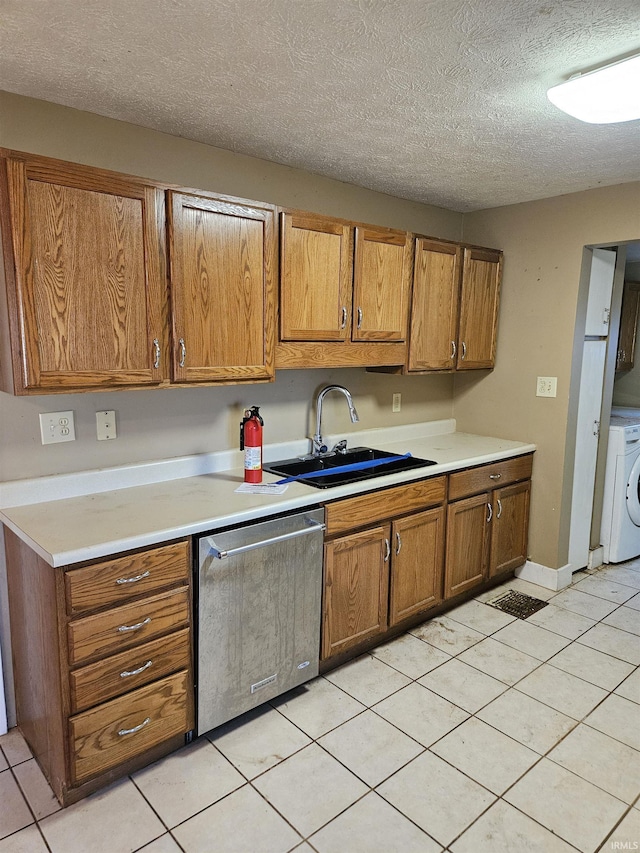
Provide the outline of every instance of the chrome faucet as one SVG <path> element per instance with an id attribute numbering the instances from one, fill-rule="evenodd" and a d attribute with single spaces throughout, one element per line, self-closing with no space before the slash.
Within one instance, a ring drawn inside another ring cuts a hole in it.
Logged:
<path id="1" fill-rule="evenodd" d="M 313 455 L 318 456 L 327 452 L 328 448 L 323 441 L 321 431 L 322 407 L 324 398 L 330 391 L 339 391 L 345 396 L 348 403 L 351 422 L 355 423 L 359 421 L 359 417 L 350 392 L 343 386 L 334 384 L 324 387 L 318 394 L 316 400 L 316 432 L 312 439 L 313 443 Z"/>

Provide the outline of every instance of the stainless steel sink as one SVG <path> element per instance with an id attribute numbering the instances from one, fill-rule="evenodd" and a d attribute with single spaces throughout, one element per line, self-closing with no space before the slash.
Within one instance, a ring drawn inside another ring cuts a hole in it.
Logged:
<path id="1" fill-rule="evenodd" d="M 267 463 L 263 465 L 265 471 L 284 477 L 294 477 L 300 482 L 318 488 L 326 488 L 369 479 L 398 472 L 437 464 L 433 461 L 409 455 L 403 456 L 386 451 L 363 447 L 358 447 L 342 452 L 337 452 L 311 458 L 296 458 Z M 366 467 L 354 470 L 336 470 L 348 465 L 358 465 L 363 463 Z"/>

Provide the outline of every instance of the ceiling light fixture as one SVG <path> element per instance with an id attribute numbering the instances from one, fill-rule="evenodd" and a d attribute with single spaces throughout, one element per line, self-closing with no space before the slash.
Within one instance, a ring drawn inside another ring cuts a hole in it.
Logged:
<path id="1" fill-rule="evenodd" d="M 617 123 L 640 119 L 640 54 L 630 58 L 618 61 L 595 70 L 574 76 L 565 82 L 549 89 L 547 95 L 550 101 L 561 110 L 582 121 L 597 124 Z"/>

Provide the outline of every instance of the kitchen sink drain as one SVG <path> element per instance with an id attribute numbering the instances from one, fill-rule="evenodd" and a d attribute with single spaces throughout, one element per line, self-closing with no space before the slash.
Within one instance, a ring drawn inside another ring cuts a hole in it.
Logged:
<path id="1" fill-rule="evenodd" d="M 509 590 L 500 594 L 493 599 L 486 601 L 486 604 L 497 608 L 511 615 L 524 620 L 547 605 L 548 602 L 514 590 Z"/>

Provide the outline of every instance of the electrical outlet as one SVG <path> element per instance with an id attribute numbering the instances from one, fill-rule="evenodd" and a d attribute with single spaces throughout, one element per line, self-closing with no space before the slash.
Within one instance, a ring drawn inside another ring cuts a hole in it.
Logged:
<path id="1" fill-rule="evenodd" d="M 392 399 L 392 412 L 397 413 L 401 411 L 401 393 L 394 393 Z"/>
<path id="2" fill-rule="evenodd" d="M 117 436 L 115 411 L 111 410 L 107 411 L 102 411 L 96 412 L 96 420 L 97 440 L 106 440 L 115 439 Z"/>
<path id="3" fill-rule="evenodd" d="M 536 396 L 543 397 L 557 397 L 557 377 L 537 377 L 537 381 Z"/>
<path id="4" fill-rule="evenodd" d="M 74 441 L 75 437 L 74 415 L 73 411 L 61 411 L 63 412 L 40 413 L 39 416 L 42 445 L 63 442 Z"/>

